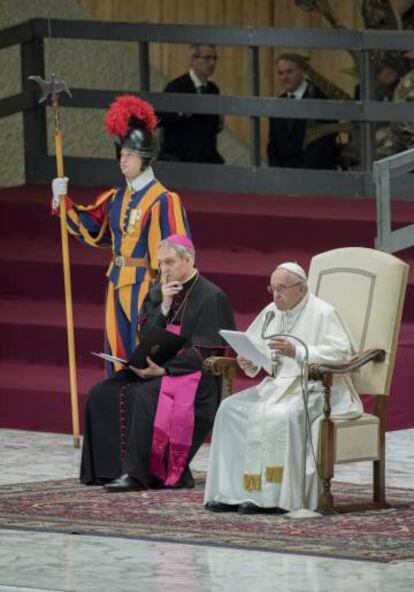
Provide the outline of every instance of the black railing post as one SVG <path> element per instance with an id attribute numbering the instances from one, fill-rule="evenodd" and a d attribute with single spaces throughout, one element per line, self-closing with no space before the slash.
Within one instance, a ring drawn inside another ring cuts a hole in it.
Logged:
<path id="1" fill-rule="evenodd" d="M 254 167 L 260 166 L 261 160 L 261 144 L 260 121 L 259 117 L 253 116 L 249 118 L 250 123 L 249 130 L 250 158 L 250 165 Z M 259 48 L 255 46 L 248 48 L 249 55 L 248 66 L 248 83 L 249 87 L 248 92 L 251 96 L 259 96 L 260 94 L 259 54 Z"/>
<path id="2" fill-rule="evenodd" d="M 43 39 L 39 38 L 34 38 L 21 44 L 21 82 L 23 92 L 29 96 L 31 100 L 31 108 L 27 110 L 23 111 L 23 130 L 25 165 L 25 178 L 27 183 L 39 181 L 36 159 L 40 156 L 47 157 L 47 133 L 46 112 L 45 105 L 38 105 L 39 91 L 39 86 L 27 78 L 32 75 L 37 75 L 45 78 Z"/>
<path id="3" fill-rule="evenodd" d="M 149 42 L 139 42 L 138 45 L 139 74 L 139 83 L 138 87 L 140 91 L 150 92 L 150 75 L 149 52 Z"/>
<path id="4" fill-rule="evenodd" d="M 363 103 L 375 99 L 375 56 L 373 52 L 363 49 L 359 55 L 359 63 L 360 95 L 360 99 Z M 375 158 L 376 149 L 375 134 L 375 125 L 370 121 L 365 121 L 360 124 L 361 138 L 361 166 L 362 170 L 372 173 L 372 165 Z"/>

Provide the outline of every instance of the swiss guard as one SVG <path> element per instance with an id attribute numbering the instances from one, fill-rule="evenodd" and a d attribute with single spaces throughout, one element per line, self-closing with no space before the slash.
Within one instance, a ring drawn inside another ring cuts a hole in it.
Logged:
<path id="1" fill-rule="evenodd" d="M 138 312 L 147 293 L 155 278 L 158 268 L 157 252 L 160 241 L 172 234 L 191 236 L 186 214 L 179 196 L 169 191 L 155 178 L 151 165 L 157 154 L 157 142 L 154 134 L 157 126 L 157 118 L 153 108 L 148 102 L 131 95 L 117 97 L 110 106 L 105 117 L 105 130 L 111 136 L 115 136 L 116 155 L 126 183 L 121 187 L 113 188 L 99 195 L 91 206 L 76 205 L 68 195 L 68 177 L 55 178 L 52 183 L 52 213 L 59 216 L 60 199 L 65 198 L 68 231 L 83 243 L 95 247 L 112 249 L 112 260 L 107 272 L 108 282 L 105 319 L 106 335 L 106 353 L 127 360 L 137 345 L 137 326 Z M 108 375 L 121 368 L 120 364 L 107 362 L 106 370 Z"/>

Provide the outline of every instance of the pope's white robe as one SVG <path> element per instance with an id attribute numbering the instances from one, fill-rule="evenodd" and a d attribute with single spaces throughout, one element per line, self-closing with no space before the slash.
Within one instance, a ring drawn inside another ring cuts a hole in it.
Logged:
<path id="1" fill-rule="evenodd" d="M 304 438 L 304 408 L 301 384 L 301 365 L 305 349 L 292 339 L 296 349 L 296 359 L 279 355 L 277 377 L 268 376 L 259 384 L 232 396 L 223 401 L 216 416 L 210 452 L 204 502 L 217 501 L 229 504 L 238 504 L 248 501 L 262 507 L 278 507 L 288 510 L 301 508 L 301 481 Z M 335 309 L 329 304 L 309 293 L 295 308 L 285 312 L 279 311 L 272 302 L 258 316 L 246 331 L 269 360 L 265 370 L 271 374 L 271 356 L 266 339 L 261 338 L 267 312 L 272 311 L 276 314 L 266 329 L 265 337 L 277 333 L 288 333 L 299 338 L 307 344 L 309 353 L 309 363 L 331 363 L 347 361 L 354 352 L 350 336 Z M 309 396 L 308 407 L 312 436 L 313 450 L 309 436 L 307 443 L 306 478 L 306 508 L 317 509 L 320 489 L 315 464 L 320 421 L 323 411 L 323 388 L 321 383 L 309 382 Z M 362 405 L 349 375 L 334 376 L 331 394 L 332 418 L 357 418 L 363 413 Z M 253 376 L 259 373 L 258 369 L 248 375 Z"/>

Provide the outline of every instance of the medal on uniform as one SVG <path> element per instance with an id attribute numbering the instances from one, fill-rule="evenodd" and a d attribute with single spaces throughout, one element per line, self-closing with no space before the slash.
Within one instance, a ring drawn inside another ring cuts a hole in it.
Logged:
<path id="1" fill-rule="evenodd" d="M 141 209 L 137 208 L 133 209 L 131 209 L 129 217 L 129 219 L 127 227 L 127 231 L 129 234 L 133 233 L 137 225 L 141 218 L 142 213 Z"/>

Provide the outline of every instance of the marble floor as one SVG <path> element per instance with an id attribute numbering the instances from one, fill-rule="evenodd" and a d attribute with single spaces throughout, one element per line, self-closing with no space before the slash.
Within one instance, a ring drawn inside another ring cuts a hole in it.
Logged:
<path id="1" fill-rule="evenodd" d="M 397 562 L 389 564 L 321 558 L 310 556 L 219 548 L 104 537 L 82 536 L 0 529 L 0 592 L 116 591 L 169 592 L 244 592 L 251 591 L 304 592 L 387 591 L 404 592 L 414 588 L 414 562 Z M 80 450 L 73 447 L 72 438 L 66 435 L 6 430 L 0 430 L 1 469 L 0 484 L 35 481 L 73 477 L 78 473 Z M 391 486 L 414 488 L 414 430 L 387 433 L 387 483 Z M 337 479 L 359 483 L 369 482 L 370 470 L 366 462 L 348 467 L 341 467 L 337 474 Z M 208 446 L 204 446 L 194 460 L 193 469 L 205 470 L 208 454 Z"/>

